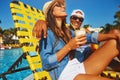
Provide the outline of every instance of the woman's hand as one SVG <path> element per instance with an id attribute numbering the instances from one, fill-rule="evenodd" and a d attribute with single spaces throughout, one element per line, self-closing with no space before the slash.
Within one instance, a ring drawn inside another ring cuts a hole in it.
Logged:
<path id="1" fill-rule="evenodd" d="M 32 35 L 33 33 L 33 37 L 34 36 L 37 38 L 41 39 L 42 38 L 42 34 L 45 39 L 47 36 L 47 25 L 45 20 L 38 20 L 35 24 L 33 28 Z"/>
<path id="2" fill-rule="evenodd" d="M 86 44 L 87 40 L 86 39 L 85 33 L 84 35 L 77 36 L 72 39 L 71 39 L 67 45 L 69 45 L 69 47 L 72 51 L 73 50 L 85 44 Z"/>

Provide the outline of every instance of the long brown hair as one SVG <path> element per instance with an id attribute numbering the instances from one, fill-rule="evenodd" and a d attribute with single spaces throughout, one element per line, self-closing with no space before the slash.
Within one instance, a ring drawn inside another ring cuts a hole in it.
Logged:
<path id="1" fill-rule="evenodd" d="M 51 6 L 51 8 L 49 8 L 48 12 L 47 12 L 47 18 L 46 19 L 47 20 L 47 26 L 48 26 L 48 28 L 50 28 L 53 32 L 57 40 L 59 40 L 60 38 L 64 40 L 66 44 L 72 37 L 71 37 L 71 34 L 70 31 L 68 30 L 68 28 L 66 28 L 66 19 L 64 19 L 62 20 L 62 26 L 61 29 L 57 25 L 56 19 L 54 18 L 54 16 L 53 16 L 53 9 L 54 7 Z M 63 30 L 61 31 L 61 29 Z M 59 2 L 57 1 L 59 3 Z M 64 32 L 62 33 L 62 32 Z"/>

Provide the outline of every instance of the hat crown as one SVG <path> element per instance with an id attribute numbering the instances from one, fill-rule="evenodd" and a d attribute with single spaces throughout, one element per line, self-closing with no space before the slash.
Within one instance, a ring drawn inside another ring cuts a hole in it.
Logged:
<path id="1" fill-rule="evenodd" d="M 47 15 L 48 7 L 49 9 L 50 5 L 53 1 L 49 1 L 45 3 L 43 7 L 43 12 L 46 16 Z"/>
<path id="2" fill-rule="evenodd" d="M 47 14 L 49 9 L 57 2 L 66 2 L 63 0 L 52 0 L 47 2 L 46 2 L 43 7 L 43 12 L 46 18 L 47 18 Z"/>

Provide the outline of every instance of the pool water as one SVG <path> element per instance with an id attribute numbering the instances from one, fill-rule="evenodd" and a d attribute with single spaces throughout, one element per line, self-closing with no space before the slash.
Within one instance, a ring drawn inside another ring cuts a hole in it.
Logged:
<path id="1" fill-rule="evenodd" d="M 20 57 L 23 53 L 21 48 L 16 48 L 18 49 L 12 49 L 0 50 L 0 74 L 7 71 L 12 64 Z M 17 72 L 10 74 L 6 75 L 7 80 L 22 80 L 33 72 L 30 71 L 30 69 L 26 70 L 23 71 Z M 28 64 L 26 60 L 24 59 L 22 59 L 22 65 L 21 63 L 17 69 L 20 68 L 28 66 Z M 3 80 L 1 77 L 0 80 Z"/>

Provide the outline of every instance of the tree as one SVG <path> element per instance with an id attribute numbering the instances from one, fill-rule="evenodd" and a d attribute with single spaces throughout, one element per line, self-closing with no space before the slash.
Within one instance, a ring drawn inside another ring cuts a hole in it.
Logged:
<path id="1" fill-rule="evenodd" d="M 104 26 L 100 26 L 101 30 L 100 33 L 105 33 L 105 27 Z"/>
<path id="2" fill-rule="evenodd" d="M 7 29 L 3 31 L 3 35 L 5 35 L 9 36 L 11 33 L 8 29 Z"/>
<path id="3" fill-rule="evenodd" d="M 120 20 L 120 11 L 117 11 L 114 16 L 114 18 L 118 20 L 119 22 Z"/>
<path id="4" fill-rule="evenodd" d="M 0 34 L 4 33 L 3 32 L 2 28 L 0 26 Z"/>
<path id="5" fill-rule="evenodd" d="M 82 27 L 86 29 L 90 27 L 90 25 L 88 24 L 87 24 Z"/>
<path id="6" fill-rule="evenodd" d="M 114 18 L 117 20 L 113 21 L 113 24 L 114 22 L 116 26 L 119 26 L 120 24 L 120 10 L 116 12 L 114 16 Z"/>
<path id="7" fill-rule="evenodd" d="M 87 33 L 91 33 L 91 31 L 87 28 L 92 27 L 88 24 L 84 25 L 83 27 Z"/>
<path id="8" fill-rule="evenodd" d="M 112 28 L 113 30 L 113 25 L 108 23 L 106 24 L 105 25 L 105 33 L 108 33 Z"/>
<path id="9" fill-rule="evenodd" d="M 10 28 L 9 30 L 11 34 L 16 34 L 16 29 L 14 28 Z"/>

